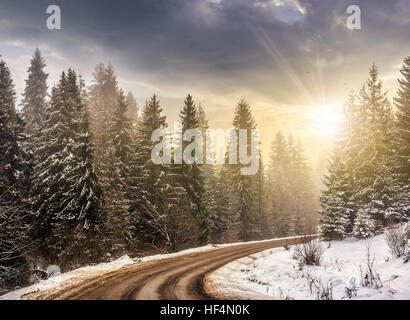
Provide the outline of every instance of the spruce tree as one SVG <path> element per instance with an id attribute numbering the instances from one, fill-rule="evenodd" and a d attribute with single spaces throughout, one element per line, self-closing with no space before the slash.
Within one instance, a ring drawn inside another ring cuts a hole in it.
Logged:
<path id="1" fill-rule="evenodd" d="M 131 218 L 124 213 L 131 204 L 130 202 L 138 193 L 131 187 L 135 172 L 131 172 L 130 168 L 135 146 L 133 142 L 136 129 L 128 116 L 129 112 L 129 104 L 136 102 L 130 93 L 126 99 L 122 90 L 118 89 L 117 77 L 113 66 L 100 63 L 95 68 L 93 75 L 93 83 L 89 88 L 87 104 L 90 111 L 93 134 L 93 141 L 95 145 L 95 160 L 96 172 L 101 185 L 103 202 L 100 207 L 101 215 L 105 220 L 105 231 L 109 235 L 105 242 L 109 248 L 109 252 L 115 256 L 123 251 L 126 246 L 135 245 L 135 237 L 130 236 L 132 227 Z M 119 222 L 116 226 L 112 225 L 113 221 Z M 120 175 L 117 178 L 113 172 Z"/>
<path id="2" fill-rule="evenodd" d="M 92 136 L 90 129 L 88 113 L 85 107 L 80 85 L 76 73 L 70 68 L 67 73 L 63 72 L 57 86 L 53 88 L 47 119 L 41 132 L 40 139 L 41 144 L 35 154 L 37 158 L 35 167 L 31 200 L 39 221 L 39 235 L 42 239 L 44 248 L 48 247 L 51 258 L 57 259 L 66 267 L 78 264 L 81 258 L 90 258 L 93 253 L 89 251 L 90 239 L 87 233 L 101 225 L 98 214 L 98 210 L 101 188 L 94 170 Z"/>
<path id="3" fill-rule="evenodd" d="M 359 165 L 354 169 L 355 189 L 356 202 L 374 221 L 374 233 L 378 233 L 382 232 L 383 225 L 387 222 L 387 213 L 391 212 L 394 204 L 394 194 L 389 163 L 389 159 L 392 151 L 393 132 L 393 117 L 391 108 L 385 92 L 383 92 L 382 83 L 378 78 L 378 72 L 377 67 L 373 64 L 370 69 L 370 76 L 366 84 L 362 89 L 359 96 L 361 123 L 362 128 L 361 137 L 361 148 L 358 155 Z"/>
<path id="4" fill-rule="evenodd" d="M 324 178 L 323 182 L 326 190 L 322 191 L 320 198 L 322 209 L 318 212 L 323 216 L 320 222 L 320 233 L 322 238 L 329 240 L 342 239 L 350 235 L 352 229 L 350 217 L 353 213 L 353 210 L 350 205 L 352 195 L 351 192 L 351 187 L 343 160 L 343 155 L 340 149 L 336 149 L 330 162 L 328 174 Z"/>
<path id="5" fill-rule="evenodd" d="M 290 154 L 290 170 L 289 174 L 290 186 L 290 190 L 292 197 L 292 214 L 294 218 L 294 230 L 295 234 L 303 234 L 311 231 L 308 228 L 315 224 L 313 213 L 312 200 L 312 192 L 311 194 L 312 187 L 310 175 L 310 169 L 307 163 L 308 160 L 304 153 L 304 150 L 299 140 L 294 144 L 292 139 L 291 139 L 288 146 Z"/>
<path id="6" fill-rule="evenodd" d="M 106 135 L 105 131 L 107 123 L 109 123 L 116 107 L 118 102 L 119 89 L 118 88 L 117 77 L 113 66 L 110 64 L 106 67 L 102 62 L 95 67 L 93 75 L 93 83 L 89 89 L 89 94 L 88 105 L 97 140 L 102 140 L 101 143 L 105 142 Z"/>
<path id="7" fill-rule="evenodd" d="M 394 100 L 397 109 L 396 116 L 396 121 L 397 133 L 395 147 L 396 151 L 393 168 L 394 179 L 397 187 L 397 193 L 395 209 L 399 218 L 408 217 L 410 216 L 410 143 L 410 55 L 404 58 L 403 66 L 401 70 L 402 78 L 398 80 L 399 84 L 397 95 Z"/>
<path id="8" fill-rule="evenodd" d="M 267 179 L 266 175 L 264 162 L 262 160 L 262 156 L 260 153 L 259 158 L 259 170 L 256 175 L 257 205 L 257 218 L 259 225 L 257 229 L 258 233 L 256 236 L 264 239 L 268 238 L 272 238 L 272 218 L 270 213 L 268 209 L 269 205 L 267 185 Z"/>
<path id="9" fill-rule="evenodd" d="M 104 162 L 100 164 L 101 172 L 104 172 L 100 176 L 104 201 L 101 207 L 106 222 L 107 244 L 109 247 L 109 252 L 116 255 L 124 253 L 126 246 L 134 245 L 136 239 L 132 235 L 132 225 L 130 215 L 128 211 L 131 201 L 138 195 L 132 185 L 135 172 L 131 171 L 130 169 L 133 152 L 133 144 L 131 136 L 132 127 L 131 122 L 127 117 L 127 105 L 126 100 L 122 91 L 120 91 L 117 104 L 107 129 L 107 144 L 103 156 Z"/>
<path id="10" fill-rule="evenodd" d="M 220 176 L 213 176 L 207 180 L 206 186 L 206 190 L 204 196 L 204 206 L 205 210 L 208 210 L 210 229 L 210 240 L 214 243 L 224 243 L 227 241 L 227 237 L 229 213 L 231 209 L 229 196 L 226 189 L 224 188 L 224 184 Z"/>
<path id="11" fill-rule="evenodd" d="M 70 159 L 65 162 L 65 167 L 63 173 L 67 172 L 66 178 L 70 187 L 67 196 L 72 198 L 68 201 L 66 199 L 67 207 L 61 212 L 63 219 L 70 219 L 84 220 L 85 227 L 89 221 L 95 220 L 95 215 L 97 211 L 101 189 L 95 173 L 93 158 L 94 147 L 92 141 L 92 135 L 90 127 L 89 113 L 85 106 L 82 98 L 77 76 L 73 70 L 69 69 L 67 75 L 67 84 L 69 96 L 66 103 L 71 105 L 71 121 L 70 144 L 72 144 Z"/>
<path id="12" fill-rule="evenodd" d="M 31 235 L 30 212 L 24 204 L 21 198 L 17 198 L 10 189 L 0 195 L 0 295 L 19 286 L 26 286 L 29 282 L 30 271 L 27 259 L 33 248 Z"/>
<path id="13" fill-rule="evenodd" d="M 153 95 L 146 104 L 143 110 L 140 124 L 137 131 L 137 139 L 133 150 L 130 167 L 130 173 L 129 186 L 135 196 L 134 201 L 131 202 L 130 207 L 132 225 L 132 232 L 134 237 L 138 236 L 144 241 L 154 246 L 161 245 L 161 242 L 168 241 L 167 228 L 167 220 L 164 214 L 165 209 L 163 201 L 163 187 L 161 177 L 165 177 L 166 168 L 162 165 L 155 165 L 151 159 L 151 152 L 153 147 L 153 143 L 151 137 L 154 130 L 167 127 L 166 118 L 162 113 L 162 109 L 156 95 Z"/>
<path id="14" fill-rule="evenodd" d="M 24 128 L 22 126 L 22 120 L 15 107 L 15 96 L 14 87 L 10 72 L 5 62 L 0 59 L 0 150 L 1 154 L 0 161 L 0 294 L 17 286 L 26 285 L 28 280 L 28 267 L 26 257 L 27 252 L 32 249 L 32 242 L 30 237 L 29 212 L 24 202 L 25 191 L 23 187 L 24 178 L 24 154 L 21 147 L 20 136 Z"/>
<path id="15" fill-rule="evenodd" d="M 232 183 L 234 187 L 235 198 L 235 210 L 240 222 L 240 227 L 239 238 L 243 240 L 248 241 L 252 236 L 256 237 L 260 235 L 260 231 L 258 223 L 259 219 L 257 209 L 257 199 L 256 195 L 257 189 L 257 178 L 254 176 L 242 175 L 240 171 L 241 164 L 232 165 L 230 171 L 231 171 Z M 243 129 L 247 130 L 247 147 L 248 155 L 250 152 L 251 134 L 251 130 L 256 128 L 256 124 L 249 105 L 244 99 L 241 99 L 235 109 L 233 124 L 238 136 L 239 129 Z"/>
<path id="16" fill-rule="evenodd" d="M 372 237 L 374 235 L 374 231 L 376 228 L 374 219 L 370 216 L 370 212 L 367 210 L 359 209 L 357 213 L 357 216 L 354 224 L 353 231 L 353 236 L 359 239 L 364 239 Z"/>
<path id="17" fill-rule="evenodd" d="M 164 174 L 166 169 L 164 165 L 155 165 L 151 159 L 151 153 L 154 146 L 151 137 L 154 130 L 167 127 L 166 116 L 162 115 L 162 109 L 156 95 L 153 95 L 150 100 L 146 105 L 143 111 L 141 123 L 138 129 L 138 138 L 135 157 L 138 157 L 138 161 L 143 171 L 143 184 L 142 189 L 143 189 L 147 199 L 153 206 L 159 206 L 160 202 L 156 202 L 160 197 L 159 177 Z M 159 212 L 164 208 L 158 208 Z"/>
<path id="18" fill-rule="evenodd" d="M 237 200 L 236 187 L 233 183 L 233 179 L 235 171 L 232 165 L 227 164 L 228 160 L 228 154 L 226 154 L 226 159 L 224 165 L 220 165 L 218 172 L 219 182 L 220 186 L 220 190 L 223 190 L 222 197 L 219 201 L 221 208 L 225 213 L 226 219 L 226 229 L 225 236 L 227 242 L 237 242 L 240 235 L 241 227 L 241 223 L 240 216 L 237 210 Z"/>
<path id="19" fill-rule="evenodd" d="M 162 109 L 159 101 L 155 95 L 145 105 L 138 131 L 138 140 L 131 166 L 132 187 L 136 194 L 135 200 L 131 204 L 130 210 L 132 215 L 132 221 L 136 222 L 135 232 L 144 241 L 146 245 L 170 251 L 174 251 L 197 244 L 198 229 L 192 215 L 191 203 L 185 189 L 180 183 L 181 179 L 172 166 L 164 164 L 154 164 L 151 158 L 151 153 L 154 146 L 151 137 L 154 130 L 167 127 L 166 117 L 162 115 Z"/>
<path id="20" fill-rule="evenodd" d="M 23 152 L 19 143 L 19 132 L 22 125 L 20 116 L 17 112 L 15 106 L 15 97 L 14 86 L 9 69 L 4 61 L 0 59 L 0 150 L 1 154 L 0 165 L 0 193 L 4 192 L 10 187 L 14 186 L 24 180 L 24 161 Z"/>
<path id="21" fill-rule="evenodd" d="M 136 100 L 134 96 L 131 92 L 128 92 L 127 96 L 126 97 L 127 111 L 126 115 L 130 120 L 132 124 L 132 125 L 135 129 L 138 125 L 140 119 L 139 114 L 139 108 Z"/>
<path id="22" fill-rule="evenodd" d="M 193 214 L 199 223 L 201 232 L 201 243 L 206 243 L 208 239 L 208 235 L 209 231 L 207 225 L 208 216 L 205 209 L 202 205 L 204 190 L 204 179 L 201 167 L 198 163 L 188 164 L 184 160 L 181 165 L 175 166 L 175 170 L 181 179 L 181 184 L 185 189 L 192 204 Z M 182 124 L 182 131 L 184 134 L 186 130 L 193 129 L 200 129 L 200 122 L 196 106 L 191 95 L 188 95 L 184 102 L 184 106 L 181 111 L 179 117 Z M 183 141 L 182 146 L 183 150 L 191 142 L 187 141 Z M 202 126 L 206 125 L 205 119 L 201 118 Z"/>
<path id="23" fill-rule="evenodd" d="M 322 216 L 320 223 L 321 236 L 326 239 L 340 239 L 352 235 L 354 224 L 359 206 L 355 193 L 356 187 L 355 175 L 357 168 L 361 165 L 359 156 L 362 146 L 362 131 L 364 128 L 362 124 L 363 119 L 360 110 L 360 106 L 354 93 L 351 93 L 349 98 L 344 108 L 344 120 L 337 139 L 334 143 L 332 158 L 330 159 L 328 173 L 324 178 L 323 182 L 326 189 L 322 191 L 320 199 L 322 208 L 319 212 Z"/>
<path id="24" fill-rule="evenodd" d="M 42 56 L 39 49 L 36 49 L 33 57 L 30 63 L 30 67 L 28 69 L 28 78 L 26 81 L 26 86 L 24 91 L 22 104 L 23 108 L 23 115 L 26 126 L 26 133 L 30 136 L 37 135 L 43 125 L 46 118 L 47 106 L 46 100 L 47 92 L 47 83 L 48 74 L 43 70 L 46 66 L 45 60 Z"/>
<path id="25" fill-rule="evenodd" d="M 204 133 L 208 128 L 209 130 L 209 125 L 208 120 L 207 120 L 205 111 L 200 102 L 197 107 L 197 108 L 198 128 Z"/>
<path id="26" fill-rule="evenodd" d="M 104 236 L 103 240 L 105 249 L 110 258 L 114 258 L 124 254 L 128 248 L 133 248 L 136 243 L 135 235 L 129 210 L 129 202 L 127 192 L 130 189 L 124 187 L 123 175 L 118 164 L 118 159 L 112 146 L 108 148 L 106 156 L 109 160 L 106 173 L 104 177 L 102 200 L 101 209 L 101 215 L 104 219 L 105 223 L 102 229 Z M 136 197 L 140 196 L 137 192 L 132 194 Z"/>
<path id="27" fill-rule="evenodd" d="M 112 65 L 105 66 L 102 62 L 95 67 L 93 75 L 93 83 L 88 90 L 87 105 L 90 113 L 91 125 L 93 133 L 95 148 L 95 159 L 97 175 L 103 182 L 107 167 L 110 160 L 107 157 L 107 146 L 110 145 L 110 140 L 109 133 L 107 129 L 112 120 L 119 101 L 119 91 L 116 74 Z"/>
<path id="28" fill-rule="evenodd" d="M 127 116 L 127 105 L 126 100 L 122 91 L 120 91 L 118 101 L 116 106 L 110 123 L 108 127 L 108 140 L 110 145 L 112 145 L 115 151 L 115 155 L 119 162 L 120 172 L 124 180 L 128 176 L 127 172 L 130 159 L 130 156 L 132 152 L 132 139 L 131 137 L 132 125 L 130 120 Z"/>
<path id="29" fill-rule="evenodd" d="M 294 213 L 292 207 L 293 197 L 291 192 L 291 164 L 292 156 L 290 148 L 293 144 L 292 140 L 287 141 L 281 132 L 279 130 L 271 146 L 269 162 L 269 169 L 268 173 L 271 204 L 270 206 L 272 219 L 274 222 L 274 232 L 276 236 L 281 237 L 294 235 Z"/>

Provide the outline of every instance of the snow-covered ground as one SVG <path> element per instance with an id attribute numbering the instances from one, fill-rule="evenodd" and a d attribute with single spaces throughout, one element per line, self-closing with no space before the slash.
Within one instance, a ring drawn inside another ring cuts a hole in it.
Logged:
<path id="1" fill-rule="evenodd" d="M 393 258 L 385 241 L 383 235 L 366 240 L 347 239 L 343 241 L 323 242 L 321 246 L 325 249 L 320 266 L 305 266 L 300 270 L 297 260 L 292 259 L 293 249 L 287 250 L 283 248 L 270 249 L 232 262 L 217 270 L 207 278 L 208 289 L 222 298 L 251 299 L 317 299 L 317 291 L 314 284 L 310 290 L 308 278 L 313 278 L 317 282 L 332 287 L 333 299 L 347 299 L 345 288 L 350 286 L 352 280 L 356 282 L 357 294 L 350 299 L 410 299 L 410 263 L 404 263 L 402 258 Z M 367 263 L 367 248 L 369 244 L 372 261 L 374 257 L 374 268 L 380 276 L 382 287 L 378 289 L 363 287 L 361 283 L 361 273 L 360 269 L 365 270 Z"/>
<path id="2" fill-rule="evenodd" d="M 117 270 L 127 265 L 135 263 L 129 256 L 124 256 L 112 262 L 99 264 L 94 266 L 87 266 L 65 273 L 51 277 L 47 280 L 43 280 L 31 286 L 20 289 L 7 293 L 4 295 L 0 296 L 0 300 L 20 300 L 24 295 L 44 290 L 54 289 L 58 289 L 68 285 L 75 285 L 94 277 L 100 276 L 108 272 Z"/>
<path id="3" fill-rule="evenodd" d="M 54 276 L 33 285 L 10 292 L 0 296 L 0 300 L 20 300 L 25 295 L 45 290 L 61 289 L 66 287 L 78 285 L 85 281 L 95 278 L 133 264 L 137 264 L 149 262 L 162 259 L 177 257 L 191 253 L 205 251 L 215 249 L 215 247 L 219 247 L 234 246 L 244 244 L 242 241 L 237 243 L 214 245 L 210 244 L 205 246 L 184 250 L 176 253 L 166 254 L 161 254 L 150 256 L 134 258 L 134 259 L 127 256 L 124 256 L 114 261 L 91 266 L 87 266 L 68 272 Z M 264 240 L 260 241 L 247 242 L 250 243 L 263 242 L 272 240 Z M 292 239 L 296 237 L 282 238 L 285 239 Z"/>

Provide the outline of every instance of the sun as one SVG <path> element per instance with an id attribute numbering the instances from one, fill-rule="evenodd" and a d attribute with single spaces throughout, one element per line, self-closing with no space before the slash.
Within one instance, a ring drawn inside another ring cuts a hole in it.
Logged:
<path id="1" fill-rule="evenodd" d="M 339 129 L 342 122 L 342 107 L 336 103 L 328 103 L 324 104 L 320 104 L 312 107 L 307 116 L 308 124 L 309 129 L 316 135 L 324 137 L 332 137 L 337 134 Z"/>

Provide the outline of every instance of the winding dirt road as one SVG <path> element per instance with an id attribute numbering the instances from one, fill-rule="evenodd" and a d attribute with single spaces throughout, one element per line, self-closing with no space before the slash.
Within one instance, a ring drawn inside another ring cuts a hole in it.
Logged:
<path id="1" fill-rule="evenodd" d="M 137 299 L 146 300 L 158 299 L 177 300 L 188 300 L 217 299 L 211 292 L 205 292 L 204 285 L 204 280 L 207 274 L 234 260 L 268 249 L 282 246 L 287 241 L 282 239 L 245 243 L 232 246 L 224 246 L 200 252 L 190 253 L 176 257 L 163 259 L 150 262 L 132 264 L 121 269 L 91 280 L 86 281 L 79 285 L 68 287 L 52 293 L 37 293 L 35 299 L 69 299 L 92 300 L 133 300 Z M 298 239 L 292 239 L 293 243 L 302 240 Z"/>

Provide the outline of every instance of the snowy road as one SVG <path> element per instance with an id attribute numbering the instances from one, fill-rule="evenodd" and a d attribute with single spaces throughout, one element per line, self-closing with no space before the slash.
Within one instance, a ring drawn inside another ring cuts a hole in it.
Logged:
<path id="1" fill-rule="evenodd" d="M 105 300 L 152 299 L 187 299 L 192 300 L 217 298 L 203 288 L 207 274 L 236 259 L 271 248 L 280 247 L 288 240 L 280 239 L 266 241 L 245 243 L 232 246 L 222 246 L 206 251 L 193 252 L 173 257 L 128 265 L 118 270 L 64 289 L 52 291 L 40 292 L 28 298 L 43 299 L 71 299 L 94 300 L 101 299 Z"/>

